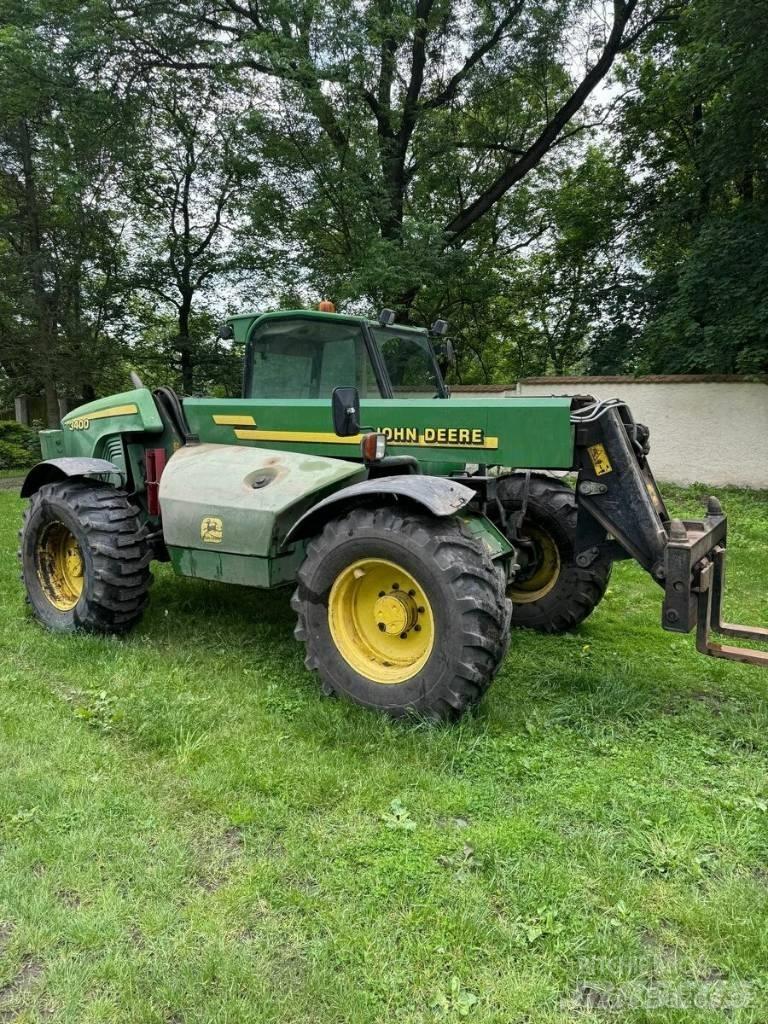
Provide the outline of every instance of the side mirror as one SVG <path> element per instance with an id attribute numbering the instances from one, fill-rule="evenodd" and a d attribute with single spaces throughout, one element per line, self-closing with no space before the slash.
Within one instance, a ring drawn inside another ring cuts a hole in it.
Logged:
<path id="1" fill-rule="evenodd" d="M 332 394 L 332 410 L 334 430 L 337 435 L 341 437 L 354 436 L 360 432 L 360 400 L 358 390 L 354 387 L 336 387 Z"/>

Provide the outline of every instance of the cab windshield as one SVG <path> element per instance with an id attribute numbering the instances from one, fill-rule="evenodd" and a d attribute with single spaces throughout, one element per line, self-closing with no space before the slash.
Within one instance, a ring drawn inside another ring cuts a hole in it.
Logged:
<path id="1" fill-rule="evenodd" d="M 424 334 L 383 326 L 372 326 L 371 331 L 378 349 L 385 364 L 394 394 L 406 394 L 412 398 L 442 396 L 445 391 L 429 340 Z"/>

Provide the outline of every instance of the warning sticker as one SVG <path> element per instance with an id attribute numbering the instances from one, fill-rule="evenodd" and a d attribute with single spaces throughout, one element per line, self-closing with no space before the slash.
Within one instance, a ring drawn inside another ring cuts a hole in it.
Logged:
<path id="1" fill-rule="evenodd" d="M 596 476 L 600 476 L 612 472 L 612 467 L 603 444 L 599 443 L 587 448 Z"/>

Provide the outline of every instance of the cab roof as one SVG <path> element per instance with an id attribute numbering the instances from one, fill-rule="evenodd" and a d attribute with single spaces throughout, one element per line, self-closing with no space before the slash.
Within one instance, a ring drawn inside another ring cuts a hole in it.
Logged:
<path id="1" fill-rule="evenodd" d="M 295 309 L 291 310 L 277 310 L 264 313 L 257 311 L 246 312 L 227 317 L 225 322 L 232 324 L 235 340 L 239 342 L 245 342 L 252 326 L 257 321 L 262 321 L 272 319 L 289 319 L 293 317 L 304 319 L 333 320 L 340 322 L 366 323 L 372 326 L 380 326 L 378 321 L 364 316 L 326 312 L 312 309 Z M 422 334 L 427 333 L 426 329 L 407 325 L 391 324 L 399 330 Z"/>

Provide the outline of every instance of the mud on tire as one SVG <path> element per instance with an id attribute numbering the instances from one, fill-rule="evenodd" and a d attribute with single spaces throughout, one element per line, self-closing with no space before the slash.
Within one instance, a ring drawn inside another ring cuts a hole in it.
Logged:
<path id="1" fill-rule="evenodd" d="M 306 667 L 319 673 L 325 693 L 344 696 L 366 707 L 378 709 L 396 717 L 413 713 L 437 720 L 453 720 L 479 701 L 499 668 L 507 648 L 511 605 L 504 595 L 504 574 L 460 520 L 453 517 L 439 518 L 386 507 L 374 509 L 357 509 L 326 524 L 321 534 L 310 542 L 291 603 L 299 618 L 294 636 L 306 644 Z M 415 580 L 428 601 L 434 638 L 425 662 L 411 678 L 396 682 L 383 682 L 360 672 L 346 659 L 330 625 L 329 600 L 335 582 L 360 562 L 397 566 Z"/>
<path id="2" fill-rule="evenodd" d="M 66 632 L 81 630 L 93 633 L 125 633 L 137 623 L 147 602 L 151 576 L 149 565 L 152 556 L 145 527 L 139 521 L 139 511 L 130 501 L 126 493 L 108 485 L 81 480 L 67 480 L 45 485 L 31 497 L 20 533 L 21 543 L 19 555 L 28 601 L 36 618 L 49 629 Z M 52 530 L 65 531 L 76 543 L 80 553 L 82 572 L 81 592 L 72 607 L 62 607 L 70 602 L 53 603 L 50 581 L 50 555 L 46 546 Z"/>

